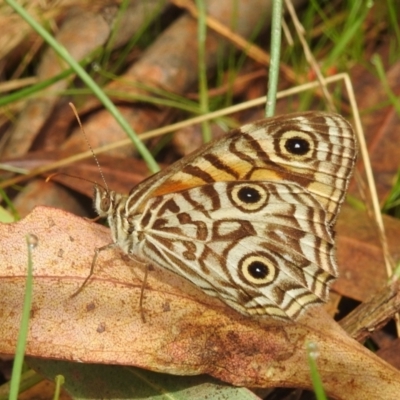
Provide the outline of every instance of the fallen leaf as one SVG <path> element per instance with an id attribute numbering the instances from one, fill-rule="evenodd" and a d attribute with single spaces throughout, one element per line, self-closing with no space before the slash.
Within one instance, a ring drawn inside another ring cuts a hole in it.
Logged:
<path id="1" fill-rule="evenodd" d="M 233 387 L 206 375 L 192 376 L 175 376 L 157 373 L 133 367 L 125 367 L 113 365 L 101 365 L 85 364 L 60 361 L 27 358 L 27 363 L 40 374 L 54 380 L 56 375 L 62 375 L 65 379 L 64 386 L 73 399 L 96 399 L 100 398 L 115 399 L 125 399 L 146 400 L 153 399 L 162 400 L 166 399 L 175 400 L 181 399 L 200 400 L 208 399 L 217 400 L 260 400 L 260 398 L 246 388 Z"/>
<path id="2" fill-rule="evenodd" d="M 336 240 L 338 257 L 339 273 L 339 279 L 333 284 L 333 289 L 342 295 L 358 301 L 364 301 L 387 284 L 388 278 L 385 266 L 382 248 L 379 238 L 378 229 L 376 225 L 366 212 L 354 210 L 349 207 L 343 207 L 340 213 L 336 228 L 337 233 Z M 384 215 L 384 222 L 389 249 L 392 257 L 395 263 L 400 260 L 400 247 L 398 241 L 400 234 L 400 221 Z"/>
<path id="3" fill-rule="evenodd" d="M 400 146 L 392 145 L 400 141 L 400 130 L 399 117 L 392 102 L 388 101 L 388 90 L 373 70 L 363 65 L 357 64 L 351 73 L 354 90 L 362 119 L 367 144 L 379 199 L 381 203 L 387 196 L 393 186 L 395 177 L 399 169 Z M 379 54 L 385 65 L 385 74 L 388 86 L 395 97 L 400 94 L 400 65 L 399 61 L 389 63 L 391 42 L 385 41 L 372 50 L 372 54 Z M 366 183 L 364 168 L 360 158 L 357 168 Z M 360 196 L 354 184 L 349 189 L 354 195 Z M 366 54 L 365 59 L 371 58 Z"/>
<path id="4" fill-rule="evenodd" d="M 16 157 L 25 154 L 29 149 L 40 131 L 43 127 L 47 119 L 51 118 L 53 108 L 58 98 L 54 94 L 64 90 L 68 86 L 69 80 L 60 80 L 45 90 L 46 94 L 39 98 L 29 101 L 20 115 L 7 144 L 3 152 L 3 157 Z M 56 35 L 56 40 L 64 46 L 74 59 L 80 60 L 86 57 L 96 49 L 105 44 L 110 34 L 111 28 L 102 15 L 89 12 L 82 12 L 82 9 L 80 13 L 70 14 Z M 65 63 L 61 62 L 59 57 L 49 46 L 44 53 L 38 68 L 37 77 L 41 81 L 55 76 L 66 69 Z M 58 137 L 63 132 L 57 132 Z M 85 40 L 81 39 L 85 36 Z"/>
<path id="5" fill-rule="evenodd" d="M 400 390 L 400 373 L 348 336 L 326 313 L 321 307 L 314 307 L 297 322 L 283 322 L 266 318 L 251 319 L 240 315 L 217 300 L 207 296 L 180 277 L 155 267 L 150 270 L 145 292 L 144 311 L 148 322 L 143 323 L 140 317 L 139 300 L 145 268 L 116 249 L 101 252 L 93 276 L 78 296 L 71 298 L 88 274 L 94 249 L 111 242 L 108 229 L 59 210 L 39 207 L 22 221 L 14 224 L 0 225 L 1 244 L 0 251 L 0 332 L 1 338 L 0 352 L 9 354 L 14 352 L 23 301 L 27 263 L 26 234 L 37 235 L 39 245 L 33 250 L 34 294 L 26 353 L 31 356 L 92 363 L 132 365 L 156 371 L 182 375 L 208 374 L 235 385 L 253 387 L 292 387 L 311 388 L 310 370 L 307 362 L 306 343 L 316 343 L 318 351 L 317 364 L 327 393 L 338 399 L 373 398 L 395 399 Z M 362 365 L 363 375 L 358 373 Z"/>
<path id="6" fill-rule="evenodd" d="M 385 359 L 388 363 L 392 365 L 399 370 L 400 366 L 400 338 L 396 338 L 388 347 L 380 349 L 377 353 L 381 358 Z"/>

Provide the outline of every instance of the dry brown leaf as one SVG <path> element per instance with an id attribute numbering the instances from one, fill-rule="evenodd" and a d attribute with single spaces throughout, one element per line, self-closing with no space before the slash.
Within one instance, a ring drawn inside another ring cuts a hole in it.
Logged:
<path id="1" fill-rule="evenodd" d="M 344 296 L 360 301 L 364 301 L 387 284 L 388 278 L 386 273 L 382 249 L 379 239 L 378 230 L 375 224 L 366 212 L 354 210 L 349 207 L 343 207 L 340 214 L 336 228 L 337 234 L 336 240 L 338 252 L 339 278 L 334 285 L 334 290 Z M 398 238 L 400 235 L 400 221 L 386 216 L 384 219 L 385 227 L 388 243 L 392 258 L 397 263 L 400 259 L 400 248 L 398 242 Z"/>
<path id="2" fill-rule="evenodd" d="M 146 50 L 140 59 L 135 63 L 117 80 L 112 81 L 106 88 L 117 104 L 123 99 L 133 102 L 135 96 L 149 93 L 144 88 L 152 87 L 183 96 L 198 83 L 198 53 L 197 42 L 192 40 L 197 34 L 198 25 L 197 21 L 185 13 L 168 26 Z M 234 26 L 235 33 L 239 34 L 245 38 L 249 38 L 254 32 L 254 27 L 261 23 L 265 25 L 269 23 L 272 3 L 261 0 L 255 0 L 251 2 L 221 1 L 206 1 L 207 14 L 228 27 Z M 126 135 L 112 117 L 106 111 L 102 110 L 92 114 L 84 124 L 85 130 L 91 144 L 94 148 L 101 144 L 114 142 L 123 139 Z M 164 108 L 164 112 L 151 112 L 150 107 L 141 108 L 123 107 L 118 106 L 129 124 L 134 127 L 136 132 L 143 132 L 160 126 L 166 123 L 166 119 L 171 119 L 171 112 Z M 212 30 L 207 30 L 206 57 L 205 61 L 207 69 L 211 71 L 216 68 L 221 57 L 230 45 L 228 41 Z M 86 150 L 87 146 L 80 131 L 76 130 L 65 144 L 64 149 L 79 149 Z M 116 149 L 113 154 L 128 155 L 132 154 L 132 149 Z M 85 104 L 85 110 L 91 109 L 98 106 L 98 99 L 94 100 Z M 305 0 L 295 0 L 295 5 L 300 6 Z"/>
<path id="3" fill-rule="evenodd" d="M 377 76 L 375 71 L 371 71 L 368 67 L 357 65 L 354 69 L 351 74 L 358 105 L 362 115 L 362 120 L 363 124 L 373 171 L 377 188 L 379 200 L 382 202 L 387 196 L 393 186 L 394 180 L 399 168 L 400 150 L 400 146 L 392 144 L 399 144 L 400 136 L 400 130 L 399 117 L 391 101 L 388 104 L 388 95 L 387 90 Z M 400 62 L 397 62 L 386 68 L 385 75 L 391 91 L 397 97 L 400 92 Z M 384 42 L 378 48 L 374 48 L 373 53 L 379 54 L 384 64 L 390 64 L 390 43 Z M 357 188 L 353 184 L 349 190 L 357 196 L 359 196 Z M 364 167 L 359 160 L 358 169 L 364 177 Z M 369 55 L 364 57 L 369 60 Z"/>
<path id="4" fill-rule="evenodd" d="M 61 45 L 65 47 L 72 57 L 77 60 L 82 60 L 106 44 L 113 30 L 113 40 L 108 44 L 112 50 L 126 44 L 143 24 L 152 14 L 161 12 L 168 4 L 161 5 L 159 0 L 149 0 L 144 3 L 140 2 L 133 2 L 125 10 L 124 14 L 118 16 L 118 4 L 111 1 L 96 2 L 90 5 L 90 10 L 86 10 L 87 4 L 70 4 L 70 9 L 65 3 L 66 15 L 55 34 L 55 38 Z M 8 157 L 16 157 L 26 153 L 42 129 L 52 130 L 53 134 L 44 139 L 45 148 L 56 148 L 59 144 L 64 131 L 52 126 L 51 120 L 54 116 L 54 107 L 59 99 L 59 95 L 70 83 L 68 78 L 55 83 L 45 90 L 46 94 L 29 102 L 20 115 L 16 125 L 12 128 L 13 133 L 3 154 Z M 43 53 L 37 69 L 37 79 L 42 81 L 55 76 L 66 69 L 66 65 L 51 47 L 47 47 Z M 41 11 L 45 13 L 40 20 L 45 20 L 46 11 Z M 60 14 L 56 18 L 60 20 Z M 73 117 L 67 116 L 67 120 Z"/>
<path id="5" fill-rule="evenodd" d="M 20 218 L 25 216 L 38 204 L 42 204 L 51 207 L 55 207 L 64 209 L 76 215 L 85 216 L 87 215 L 87 211 L 85 207 L 82 203 L 76 196 L 71 198 L 71 194 L 69 190 L 64 187 L 52 182 L 47 183 L 43 180 L 38 179 L 31 182 L 24 190 L 24 194 L 23 198 L 20 197 L 14 198 L 13 205 L 18 211 Z"/>
<path id="6" fill-rule="evenodd" d="M 390 345 L 377 351 L 378 355 L 399 370 L 400 366 L 400 338 L 396 338 L 398 339 L 392 341 Z"/>
<path id="7" fill-rule="evenodd" d="M 9 158 L 21 156 L 28 151 L 40 130 L 51 115 L 53 107 L 58 98 L 58 93 L 65 89 L 70 81 L 67 80 L 60 80 L 45 90 L 46 96 L 29 101 L 27 105 L 20 115 L 16 125 L 12 128 L 13 132 L 4 150 L 4 156 Z M 80 60 L 104 44 L 109 36 L 111 28 L 101 15 L 96 14 L 89 12 L 81 12 L 71 16 L 66 20 L 56 36 L 57 41 L 66 48 L 73 58 Z M 39 80 L 44 80 L 57 75 L 67 68 L 65 63 L 60 61 L 60 58 L 49 46 L 44 53 L 39 66 L 37 75 Z"/>
<path id="8" fill-rule="evenodd" d="M 121 193 L 128 193 L 130 189 L 145 179 L 149 174 L 148 168 L 144 161 L 131 158 L 121 158 L 115 157 L 99 156 L 98 158 L 101 169 L 107 183 L 115 191 Z M 60 174 L 55 176 L 51 180 L 61 183 L 79 193 L 81 193 L 91 198 L 93 195 L 93 183 L 96 182 L 103 185 L 99 169 L 94 160 L 90 159 L 82 162 L 76 163 L 64 168 L 60 169 Z M 84 185 L 81 180 L 74 177 L 83 177 L 87 181 Z M 67 174 L 71 176 L 63 175 Z"/>
<path id="9" fill-rule="evenodd" d="M 111 186 L 113 190 L 122 193 L 128 193 L 129 189 L 139 183 L 149 175 L 149 171 L 147 166 L 144 161 L 132 158 L 121 158 L 100 154 L 96 156 L 107 183 Z M 101 174 L 94 158 L 91 155 L 89 158 L 78 162 L 74 162 L 64 167 L 58 169 L 55 175 L 50 171 L 44 174 L 46 177 L 51 176 L 51 180 L 60 183 L 76 192 L 83 194 L 89 197 L 93 197 L 93 185 L 95 181 L 101 183 Z M 19 168 L 28 170 L 45 166 L 50 165 L 54 162 L 61 161 L 69 156 L 65 152 L 56 150 L 52 151 L 41 151 L 31 152 L 22 157 L 9 160 L 4 160 L 3 164 L 13 168 Z M 88 184 L 84 184 L 80 178 L 86 180 Z M 34 205 L 48 205 L 38 202 Z M 159 164 L 162 169 L 164 164 Z M 57 208 L 64 208 L 58 205 Z"/>
<path id="10" fill-rule="evenodd" d="M 252 319 L 241 316 L 217 300 L 207 296 L 179 277 L 157 268 L 150 270 L 144 304 L 147 323 L 140 321 L 139 300 L 144 268 L 114 249 L 101 252 L 94 276 L 78 297 L 70 297 L 87 276 L 94 249 L 110 242 L 110 235 L 107 229 L 60 210 L 39 207 L 21 222 L 9 225 L 0 225 L 1 244 L 0 253 L 0 334 L 2 338 L 0 352 L 9 354 L 14 351 L 23 299 L 27 266 L 26 234 L 36 234 L 39 244 L 33 251 L 34 293 L 27 347 L 27 355 L 84 362 L 134 365 L 152 370 L 184 375 L 207 373 L 235 385 L 262 387 L 286 386 L 311 388 L 306 352 L 306 342 L 317 343 L 319 355 L 317 361 L 326 391 L 335 398 L 375 398 L 396 399 L 395 394 L 400 392 L 400 373 L 353 340 L 320 308 L 316 307 L 295 324 L 267 319 Z M 363 367 L 363 375 L 358 372 Z"/>

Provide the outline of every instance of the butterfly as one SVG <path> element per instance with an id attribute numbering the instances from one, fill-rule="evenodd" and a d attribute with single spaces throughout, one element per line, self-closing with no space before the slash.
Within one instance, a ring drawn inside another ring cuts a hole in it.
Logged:
<path id="1" fill-rule="evenodd" d="M 260 120 L 235 129 L 220 139 L 206 145 L 137 185 L 126 196 L 95 185 L 94 207 L 99 215 L 108 219 L 114 245 L 118 245 L 124 252 L 148 263 L 153 263 L 169 270 L 186 279 L 209 295 L 215 296 L 240 313 L 251 316 L 267 316 L 280 319 L 294 320 L 310 306 L 327 301 L 330 285 L 338 275 L 335 257 L 334 225 L 354 167 L 357 149 L 354 133 L 349 123 L 340 115 L 321 112 L 304 112 Z"/>

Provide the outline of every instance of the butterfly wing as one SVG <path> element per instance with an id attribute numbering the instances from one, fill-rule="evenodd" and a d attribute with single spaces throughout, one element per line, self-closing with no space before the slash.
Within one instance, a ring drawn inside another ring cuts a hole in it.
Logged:
<path id="1" fill-rule="evenodd" d="M 280 116 L 254 122 L 232 131 L 223 138 L 204 146 L 198 151 L 182 159 L 165 170 L 142 183 L 132 193 L 130 204 L 143 208 L 149 198 L 205 185 L 215 182 L 226 182 L 242 180 L 253 181 L 282 181 L 293 182 L 308 190 L 320 203 L 326 212 L 327 223 L 333 225 L 344 197 L 356 158 L 357 146 L 352 128 L 344 118 L 337 114 L 318 112 L 307 112 Z"/>
<path id="2" fill-rule="evenodd" d="M 309 305 L 327 300 L 330 282 L 337 276 L 332 230 L 354 166 L 357 148 L 352 127 L 340 115 L 317 112 L 309 112 L 276 117 L 255 122 L 232 131 L 223 138 L 207 145 L 133 188 L 128 196 L 117 196 L 103 213 L 108 215 L 114 239 L 126 252 L 141 256 L 184 277 L 209 294 L 220 298 L 237 310 L 248 315 L 269 315 L 281 318 L 295 318 Z"/>
<path id="3" fill-rule="evenodd" d="M 241 181 L 211 183 L 176 193 L 163 195 L 149 200 L 138 224 L 142 230 L 138 233 L 142 240 L 138 247 L 140 255 L 184 277 L 208 294 L 216 296 L 241 313 L 249 315 L 267 315 L 287 319 L 295 318 L 309 305 L 326 301 L 330 283 L 337 274 L 332 237 L 326 225 L 326 212 L 317 200 L 299 185 L 294 183 Z"/>

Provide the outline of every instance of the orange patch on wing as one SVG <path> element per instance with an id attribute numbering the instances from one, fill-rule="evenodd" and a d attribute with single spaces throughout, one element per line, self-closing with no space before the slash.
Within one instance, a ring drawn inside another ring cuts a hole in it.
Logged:
<path id="1" fill-rule="evenodd" d="M 174 180 L 170 179 L 165 182 L 152 192 L 150 197 L 155 197 L 163 195 L 181 191 L 195 187 L 202 186 L 206 184 L 202 179 L 192 177 L 190 180 L 182 181 L 184 180 Z"/>
<path id="2" fill-rule="evenodd" d="M 242 164 L 238 164 L 234 165 L 234 168 L 237 173 L 238 173 L 239 177 L 237 180 L 245 179 L 243 178 L 247 175 L 253 166 L 243 162 Z M 233 180 L 235 179 L 230 179 Z"/>
<path id="3" fill-rule="evenodd" d="M 241 165 L 239 164 L 235 165 L 235 170 L 239 176 L 235 180 L 233 176 L 222 171 L 218 173 L 214 172 L 213 176 L 215 181 L 222 182 L 239 181 L 244 179 L 254 181 L 278 181 L 282 179 L 281 175 L 278 172 L 266 169 L 258 169 L 253 172 L 250 178 L 245 178 L 249 172 L 249 167 L 245 162 Z M 198 187 L 208 184 L 203 179 L 179 172 L 162 184 L 152 193 L 150 197 L 156 197 L 171 193 L 177 192 L 196 187 Z M 210 170 L 205 169 L 205 172 L 210 173 Z"/>
<path id="4" fill-rule="evenodd" d="M 282 180 L 282 176 L 277 172 L 272 170 L 264 169 L 256 169 L 252 174 L 250 180 L 255 181 L 278 181 Z"/>

